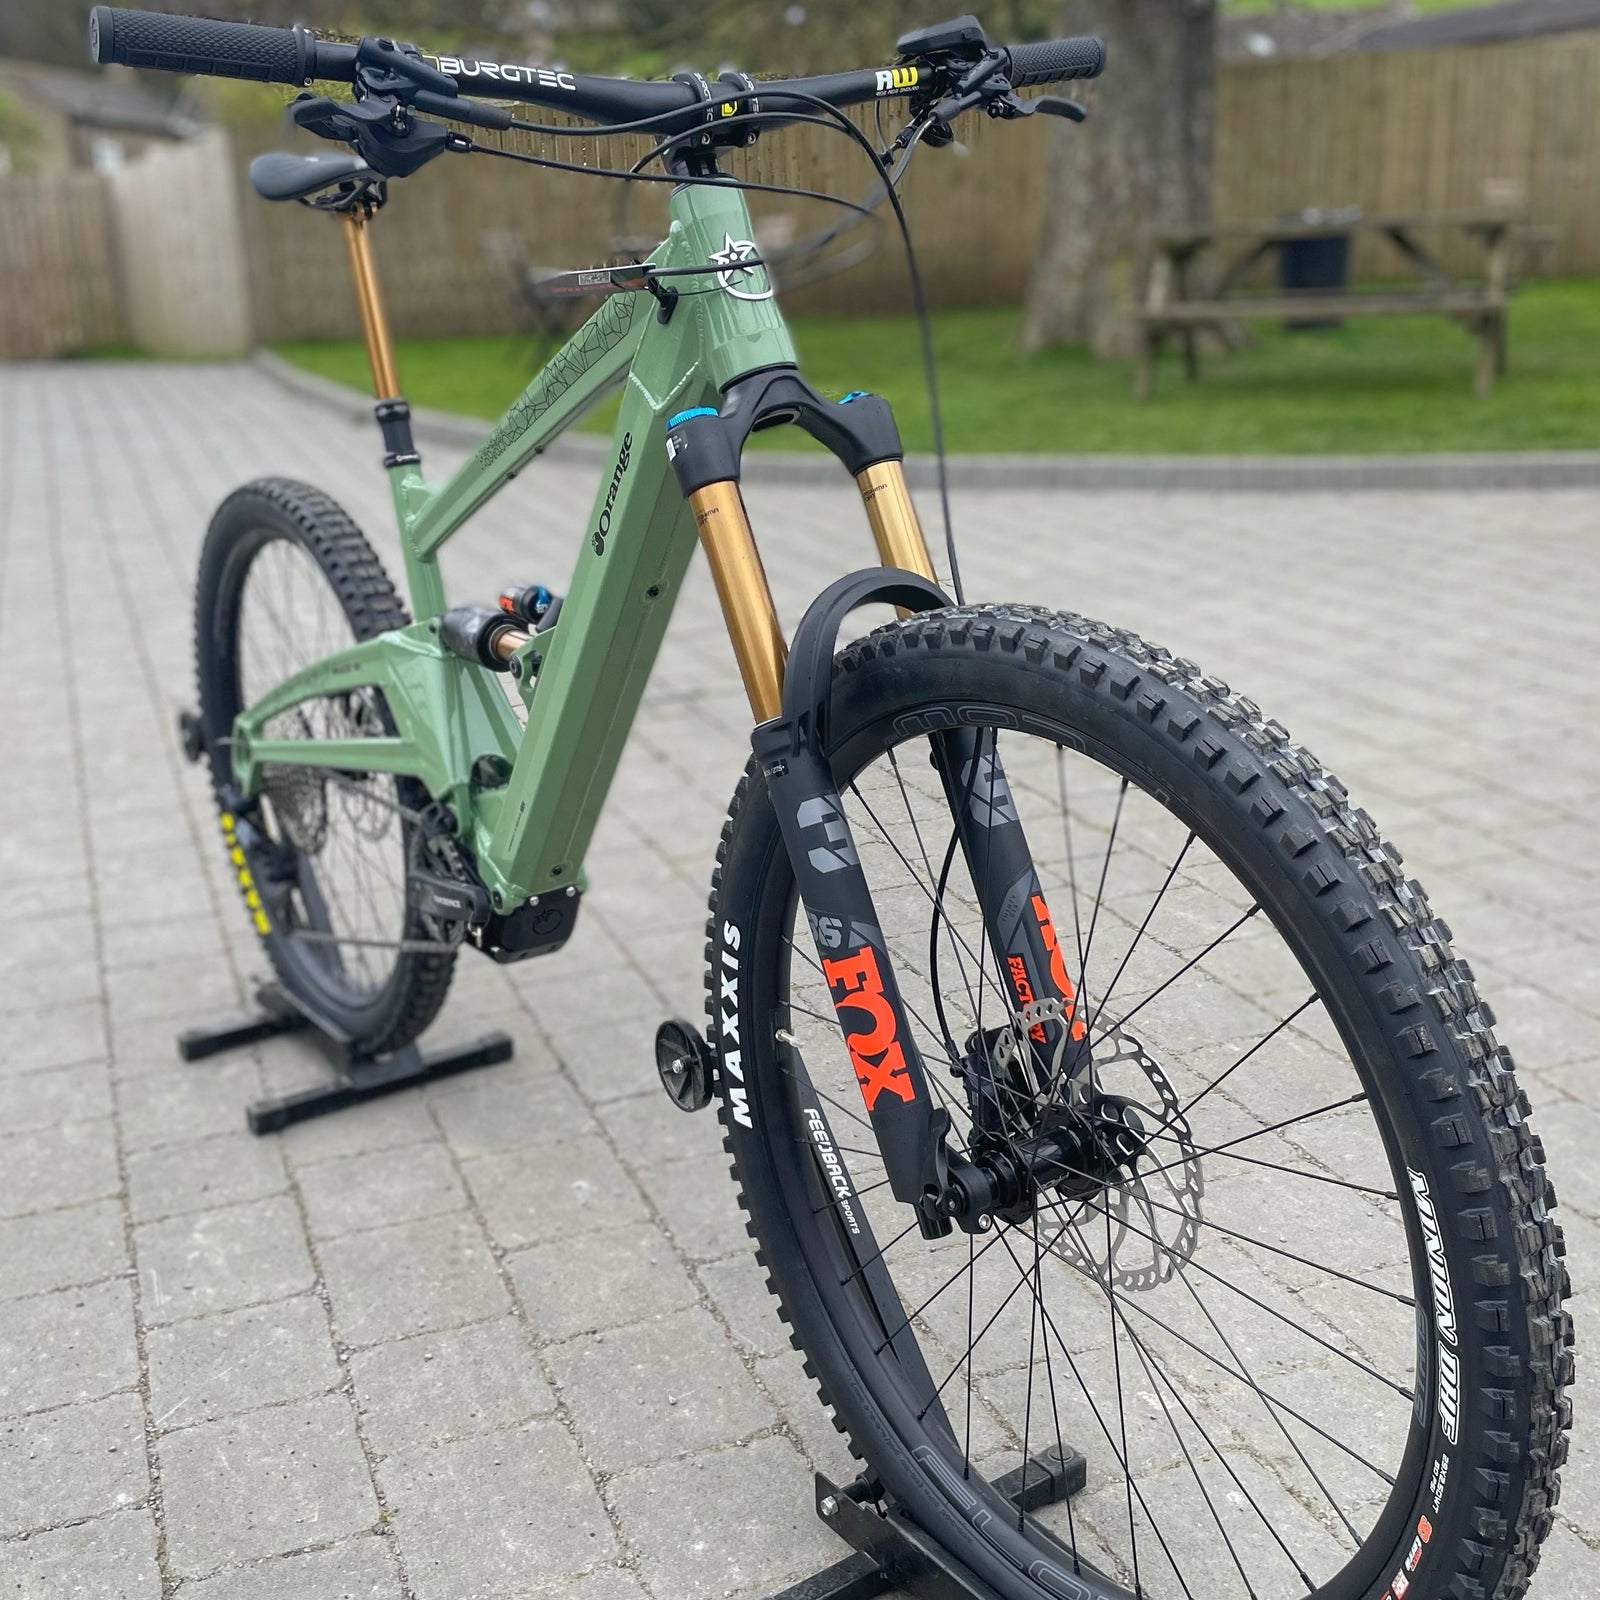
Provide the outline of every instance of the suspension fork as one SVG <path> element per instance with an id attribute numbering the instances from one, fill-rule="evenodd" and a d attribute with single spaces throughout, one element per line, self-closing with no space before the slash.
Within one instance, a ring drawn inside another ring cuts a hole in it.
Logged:
<path id="1" fill-rule="evenodd" d="M 836 450 L 856 477 L 885 567 L 841 578 L 814 601 L 796 634 L 793 658 L 788 653 L 738 484 L 739 449 L 760 408 L 734 395 L 729 409 L 686 417 L 668 429 L 667 447 L 706 553 L 756 724 L 751 740 L 795 874 L 797 889 L 895 1198 L 914 1207 L 926 1236 L 950 1232 L 952 1164 L 967 1165 L 947 1144 L 952 1120 L 933 1095 L 826 752 L 833 652 L 840 624 L 849 612 L 870 601 L 894 604 L 904 613 L 946 608 L 905 484 L 898 439 L 887 409 L 861 412 L 866 450 L 883 443 L 885 421 L 893 449 L 861 461 L 857 437 L 838 443 L 836 413 L 809 428 Z M 977 732 L 951 722 L 928 730 L 994 947 L 1020 962 L 1037 994 L 1050 974 L 1049 918 L 1021 917 L 1017 908 L 1044 904 L 1022 831 L 992 752 L 985 762 Z M 799 409 L 803 427 L 810 395 L 797 378 L 769 382 L 774 408 Z"/>
<path id="2" fill-rule="evenodd" d="M 1035 1015 L 1028 1029 L 1039 1090 L 1052 1091 L 1071 1079 L 1087 1062 L 1086 1028 L 1054 923 L 996 747 L 996 735 L 975 727 L 954 727 L 930 733 L 930 743 L 968 871 L 977 893 L 988 941 L 999 969 L 995 976 L 1004 997 L 1020 1011 L 1039 1002 L 1056 1001 L 1061 1017 Z M 906 483 L 902 461 L 877 463 L 856 475 L 883 566 L 908 570 L 933 583 L 936 575 Z M 978 984 L 984 983 L 982 951 L 978 951 Z"/>

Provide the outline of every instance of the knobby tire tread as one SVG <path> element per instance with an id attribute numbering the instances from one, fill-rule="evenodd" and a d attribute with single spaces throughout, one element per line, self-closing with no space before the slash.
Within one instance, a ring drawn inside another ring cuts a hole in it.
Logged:
<path id="1" fill-rule="evenodd" d="M 1439 1053 L 1442 1065 L 1422 1074 L 1434 1139 L 1446 1151 L 1457 1194 L 1436 1193 L 1437 1210 L 1472 1251 L 1474 1281 L 1460 1297 L 1461 1328 L 1507 1332 L 1524 1296 L 1528 1361 L 1507 1344 L 1487 1343 L 1485 1368 L 1500 1380 L 1462 1398 L 1462 1412 L 1507 1422 L 1477 1431 L 1477 1456 L 1458 1465 L 1474 1487 L 1467 1530 L 1449 1553 L 1449 1568 L 1429 1574 L 1436 1593 L 1458 1600 L 1518 1600 L 1526 1591 L 1554 1517 L 1571 1422 L 1572 1320 L 1563 1303 L 1572 1290 L 1542 1144 L 1525 1123 L 1530 1106 L 1468 964 L 1453 953 L 1450 931 L 1365 811 L 1351 804 L 1345 787 L 1252 702 L 1184 660 L 1127 632 L 1072 614 L 1014 605 L 976 605 L 917 615 L 876 629 L 837 654 L 836 674 L 850 675 L 877 659 L 923 650 L 1020 655 L 1038 671 L 1076 673 L 1081 687 L 1135 705 L 1152 730 L 1210 771 L 1236 751 L 1256 759 L 1236 765 L 1238 823 L 1274 833 L 1297 872 L 1325 886 L 1317 903 L 1378 991 L 1394 958 L 1388 941 L 1399 940 L 1428 980 L 1424 994 L 1401 981 L 1389 1000 L 1393 1049 L 1408 1061 Z M 757 1232 L 746 1183 L 771 1179 L 741 1170 L 726 1095 L 716 1100 L 737 1197 L 770 1289 L 822 1402 L 858 1457 L 867 1456 L 805 1351 Z M 717 1036 L 716 937 L 722 913 L 742 918 L 745 907 L 721 906 L 725 871 L 740 823 L 763 779 L 752 760 L 739 781 L 721 832 L 708 903 L 706 1000 L 710 1037 Z M 1315 834 L 1287 827 L 1274 787 L 1301 801 L 1318 819 Z M 1337 892 L 1356 880 L 1366 895 Z M 1509 1215 L 1509 1229 L 1499 1227 L 1496 1205 Z M 1513 1479 L 1526 1466 L 1513 1503 Z"/>

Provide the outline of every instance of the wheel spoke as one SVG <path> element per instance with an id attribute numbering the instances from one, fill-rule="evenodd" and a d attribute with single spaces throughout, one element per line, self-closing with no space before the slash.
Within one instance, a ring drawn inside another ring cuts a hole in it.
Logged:
<path id="1" fill-rule="evenodd" d="M 1292 1024 L 1308 1009 L 1319 1002 L 1320 996 L 1314 992 L 1287 1016 L 1280 1021 L 1233 1062 L 1216 1078 L 1199 1091 L 1175 1113 L 1177 1117 L 1187 1117 L 1188 1113 L 1271 1041 Z"/>
<path id="2" fill-rule="evenodd" d="M 1077 992 L 1082 996 L 1086 985 L 1088 963 L 1092 950 L 1111 860 L 1129 787 L 1129 781 L 1125 776 L 1121 781 L 1091 913 L 1089 928 L 1081 954 Z"/>
<path id="3" fill-rule="evenodd" d="M 1181 846 L 1152 902 L 1128 946 L 1112 978 L 1101 997 L 1100 1008 L 1105 1008 L 1150 925 L 1197 835 L 1191 829 Z"/>
<path id="4" fill-rule="evenodd" d="M 1156 989 L 1146 996 L 1114 1023 L 1102 1028 L 1102 1037 L 1118 1031 L 1181 978 L 1194 969 L 1261 910 L 1260 904 L 1253 904 L 1231 926 L 1175 972 Z M 1100 1026 L 1098 1009 L 1091 1021 L 1091 1027 Z"/>
<path id="5" fill-rule="evenodd" d="M 1142 1491 L 1135 1482 L 1127 1459 L 1125 1435 L 1123 1449 L 1119 1448 L 1074 1359 L 1047 1308 L 1041 1308 L 1047 1333 L 1053 1336 L 1099 1427 L 1121 1470 L 1130 1500 L 1136 1500 L 1189 1600 L 1194 1597 L 1145 1500 Z M 1044 1250 L 1051 1254 L 1062 1236 L 1072 1225 L 1070 1221 L 1064 1223 Z M 1022 1267 L 1007 1241 L 1006 1248 L 1021 1275 Z M 1139 1592 L 1138 1576 L 1135 1571 L 1135 1593 Z"/>
<path id="6" fill-rule="evenodd" d="M 1327 1114 L 1367 1101 L 1368 1094 L 1363 1090 L 1343 1099 L 1322 1106 L 1314 1110 L 1293 1116 L 1214 1146 L 1200 1148 L 1192 1152 L 1192 1160 L 1228 1152 L 1242 1144 L 1287 1128 L 1305 1123 Z M 1148 1177 L 1171 1170 L 1185 1162 L 1170 1162 L 1145 1170 L 1143 1176 Z"/>
<path id="7" fill-rule="evenodd" d="M 1374 1380 L 1384 1385 L 1408 1401 L 1414 1400 L 1413 1392 L 1385 1376 L 1367 1363 L 1343 1350 L 1309 1329 L 1296 1323 L 1285 1314 L 1190 1256 L 1181 1264 L 1212 1279 L 1257 1308 L 1295 1330 L 1308 1340 L 1322 1347 Z M 1141 1229 L 1126 1218 L 1119 1218 L 1121 1225 L 1172 1257 L 1170 1247 L 1156 1235 Z M 1082 1205 L 1110 1220 L 1111 1212 L 1087 1199 Z"/>
<path id="8" fill-rule="evenodd" d="M 1276 1411 L 1266 1404 L 1264 1392 L 1254 1380 L 1248 1365 L 1229 1340 L 1196 1287 L 1185 1278 L 1185 1287 L 1205 1317 L 1230 1357 L 1247 1376 L 1249 1384 L 1309 1475 L 1315 1483 L 1349 1533 L 1356 1547 L 1360 1546 L 1360 1537 L 1350 1520 L 1314 1469 L 1298 1443 L 1292 1436 Z"/>
<path id="9" fill-rule="evenodd" d="M 1282 1600 L 1335 1579 L 1392 1497 L 1415 1489 L 1397 1481 L 1420 1377 L 1411 1366 L 1417 1291 L 1399 1272 L 1413 1244 L 1396 1223 L 1398 1195 L 1387 1165 L 1367 1167 L 1364 1129 L 1387 1135 L 1389 1112 L 1316 1012 L 1343 1016 L 1344 989 L 1312 977 L 1280 898 L 1283 863 L 1214 836 L 1213 815 L 1191 792 L 1151 793 L 1135 753 L 1100 756 L 1003 718 L 1006 775 L 1044 883 L 1056 884 L 1060 956 L 1074 970 L 1094 1068 L 1068 1085 L 1020 1019 L 1028 993 L 1006 966 L 1026 877 L 1003 907 L 980 903 L 991 834 L 961 824 L 1001 745 L 999 728 L 958 725 L 959 774 L 900 759 L 891 734 L 859 769 L 835 768 L 876 904 L 874 943 L 893 963 L 903 1001 L 900 1046 L 923 1051 L 927 1099 L 951 1158 L 983 1167 L 994 1194 L 963 1240 L 929 1230 L 892 1191 L 828 986 L 794 901 L 788 932 L 761 936 L 786 962 L 780 1009 L 807 1038 L 834 1040 L 809 1063 L 776 1051 L 792 1123 L 766 1135 L 774 1155 L 806 1164 L 803 1193 L 783 1191 L 797 1228 L 816 1228 L 819 1293 L 846 1290 L 848 1348 L 866 1388 L 920 1374 L 900 1428 L 913 1451 L 925 1441 L 971 1484 L 998 1544 L 1027 1572 L 1026 1551 L 1152 1600 Z M 1029 1514 L 1040 1450 L 1069 1455 L 1074 1433 L 1095 1459 L 1096 1493 Z M 1024 1497 L 1004 1504 L 988 1485 L 994 1427 L 1021 1457 Z M 1330 1206 L 1351 1241 L 1346 1268 L 1314 1258 L 1318 1238 L 1299 1223 Z M 824 1168 L 797 1108 L 824 1110 L 855 1144 L 833 1143 Z M 1308 977 L 1298 992 L 1233 976 L 1287 955 Z M 869 1227 L 863 1239 L 831 1225 L 830 1175 Z M 1140 1142 L 1123 1150 L 1105 1135 L 1136 1123 Z M 922 723 L 905 747 L 926 754 Z M 1295 1072 L 1309 1037 L 1318 1057 Z"/>
<path id="10" fill-rule="evenodd" d="M 1225 1453 L 1215 1443 L 1170 1376 L 1127 1321 L 1126 1315 L 1118 1310 L 1109 1270 L 1104 1276 L 1096 1275 L 1095 1280 L 1110 1299 L 1113 1310 L 1140 1359 L 1141 1366 L 1155 1391 L 1164 1416 L 1244 1584 L 1247 1594 L 1253 1596 L 1252 1586 L 1202 1477 L 1161 1393 L 1163 1383 L 1190 1421 L 1213 1456 L 1226 1470 L 1270 1534 L 1276 1539 L 1302 1578 L 1306 1576 L 1267 1516 L 1234 1470 Z M 1080 1230 L 1074 1229 L 1085 1258 L 1091 1257 Z"/>

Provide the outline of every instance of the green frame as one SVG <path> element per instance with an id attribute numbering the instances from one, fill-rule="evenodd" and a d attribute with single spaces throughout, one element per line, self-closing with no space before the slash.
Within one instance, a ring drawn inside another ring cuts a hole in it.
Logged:
<path id="1" fill-rule="evenodd" d="M 537 375 L 452 477 L 429 483 L 414 464 L 389 469 L 414 624 L 328 656 L 280 684 L 237 717 L 233 730 L 234 776 L 245 797 L 259 793 L 263 765 L 276 762 L 411 775 L 454 813 L 497 910 L 575 884 L 698 537 L 666 453 L 667 419 L 687 409 L 716 405 L 723 388 L 752 371 L 796 363 L 795 351 L 761 266 L 670 278 L 680 295 L 666 321 L 647 292 L 611 294 Z M 524 649 L 520 686 L 528 713 L 524 731 L 496 672 L 447 651 L 436 630 L 447 603 L 437 554 L 486 501 L 596 402 L 621 383 L 624 391 L 609 456 L 558 622 Z M 684 184 L 671 193 L 669 234 L 650 261 L 669 270 L 736 258 L 735 246 L 754 237 L 744 194 L 729 186 Z M 340 740 L 268 739 L 265 724 L 298 702 L 367 686 L 382 689 L 394 721 L 394 736 Z"/>

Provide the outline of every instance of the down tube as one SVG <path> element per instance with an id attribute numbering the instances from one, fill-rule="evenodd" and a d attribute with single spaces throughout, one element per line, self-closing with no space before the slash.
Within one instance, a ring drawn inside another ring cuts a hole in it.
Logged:
<path id="1" fill-rule="evenodd" d="M 489 889 L 507 905 L 574 883 L 696 544 L 695 525 L 666 459 L 664 412 L 636 380 L 629 379 L 610 456 L 589 518 L 570 587 L 540 670 L 528 727 L 489 845 L 479 860 Z M 684 393 L 673 404 L 704 404 L 704 396 Z M 676 320 L 692 335 L 693 318 Z"/>

